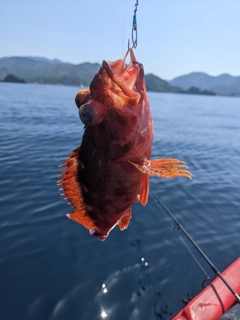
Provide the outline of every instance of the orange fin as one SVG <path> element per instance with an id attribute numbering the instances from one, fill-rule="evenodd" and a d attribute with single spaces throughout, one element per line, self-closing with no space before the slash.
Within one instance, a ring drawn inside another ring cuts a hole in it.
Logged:
<path id="1" fill-rule="evenodd" d="M 146 206 L 148 200 L 149 188 L 149 177 L 146 173 L 142 181 L 140 193 L 140 203 L 144 206 Z"/>
<path id="2" fill-rule="evenodd" d="M 143 164 L 137 164 L 130 161 L 129 162 L 134 166 L 141 172 L 150 176 L 155 176 L 163 178 L 173 178 L 179 176 L 183 176 L 192 179 L 192 175 L 188 170 L 184 170 L 188 168 L 183 161 L 177 159 L 165 158 L 161 158 L 163 159 L 151 160 L 144 160 Z"/>
<path id="3" fill-rule="evenodd" d="M 132 216 L 131 208 L 129 209 L 128 209 L 126 213 L 118 222 L 118 226 L 120 230 L 123 230 L 127 228 L 130 222 L 130 220 Z"/>
<path id="4" fill-rule="evenodd" d="M 64 191 L 62 195 L 65 195 L 66 197 L 75 209 L 72 213 L 66 215 L 72 220 L 81 224 L 88 229 L 92 229 L 96 228 L 96 227 L 91 218 L 88 214 L 86 205 L 83 198 L 82 189 L 77 177 L 78 177 L 79 164 L 80 164 L 79 158 L 80 146 L 72 152 L 64 163 L 59 166 L 68 166 L 59 176 L 65 175 L 57 182 L 62 185 Z"/>

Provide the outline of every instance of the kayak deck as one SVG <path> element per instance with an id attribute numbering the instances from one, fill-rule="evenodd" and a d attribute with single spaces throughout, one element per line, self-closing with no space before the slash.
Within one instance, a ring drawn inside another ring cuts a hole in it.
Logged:
<path id="1" fill-rule="evenodd" d="M 233 294 L 218 276 L 216 279 L 195 297 L 176 315 L 171 320 L 215 320 L 219 319 L 222 315 L 234 305 L 237 301 Z M 225 279 L 238 295 L 240 294 L 240 258 L 238 258 L 226 269 L 221 273 Z"/>

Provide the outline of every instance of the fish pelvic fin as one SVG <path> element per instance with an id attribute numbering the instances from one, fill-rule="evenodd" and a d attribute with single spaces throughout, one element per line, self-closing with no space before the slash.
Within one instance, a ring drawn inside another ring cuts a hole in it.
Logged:
<path id="1" fill-rule="evenodd" d="M 143 206 L 147 206 L 146 205 L 148 201 L 149 187 L 149 176 L 146 174 L 145 174 L 142 181 L 141 185 L 140 194 L 140 198 L 139 200 L 140 202 Z"/>
<path id="2" fill-rule="evenodd" d="M 96 227 L 90 216 L 89 216 L 87 211 L 87 207 L 84 201 L 81 185 L 78 179 L 78 171 L 80 167 L 79 152 L 80 154 L 80 147 L 78 147 L 69 155 L 65 162 L 59 166 L 67 166 L 67 168 L 58 176 L 62 176 L 58 183 L 60 185 L 62 185 L 63 195 L 75 209 L 72 213 L 66 215 L 68 218 L 83 225 L 86 229 L 95 229 Z"/>
<path id="3" fill-rule="evenodd" d="M 130 222 L 130 220 L 132 216 L 132 211 L 130 207 L 126 212 L 125 216 L 124 214 L 123 216 L 118 222 L 118 224 L 117 222 L 119 228 L 121 231 L 125 229 L 127 229 L 128 226 Z"/>
<path id="4" fill-rule="evenodd" d="M 192 179 L 192 174 L 187 170 L 185 170 L 189 168 L 185 165 L 185 162 L 177 159 L 167 158 L 161 158 L 163 159 L 149 160 L 144 160 L 142 164 L 137 164 L 130 161 L 128 162 L 130 163 L 137 169 L 143 173 L 149 176 L 156 176 L 162 178 L 174 178 L 180 176 L 186 177 L 190 179 Z M 141 194 L 140 197 L 141 199 Z"/>

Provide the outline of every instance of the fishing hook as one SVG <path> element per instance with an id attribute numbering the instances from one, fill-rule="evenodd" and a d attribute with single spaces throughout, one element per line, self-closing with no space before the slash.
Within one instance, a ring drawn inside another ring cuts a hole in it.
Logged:
<path id="1" fill-rule="evenodd" d="M 137 20 L 136 16 L 138 3 L 138 0 L 136 0 L 134 12 L 133 16 L 132 31 L 132 49 L 137 47 Z M 130 41 L 128 39 L 128 50 L 130 46 Z"/>

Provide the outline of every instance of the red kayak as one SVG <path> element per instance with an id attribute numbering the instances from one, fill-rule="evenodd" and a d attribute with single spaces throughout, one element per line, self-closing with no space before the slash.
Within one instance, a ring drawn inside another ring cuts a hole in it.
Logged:
<path id="1" fill-rule="evenodd" d="M 176 315 L 171 320 L 217 320 L 224 314 L 233 306 L 237 303 L 237 299 L 229 289 L 218 276 L 216 279 L 195 297 Z M 240 292 L 240 258 L 239 258 L 231 264 L 228 268 L 221 273 L 224 278 L 233 289 L 239 296 Z"/>

